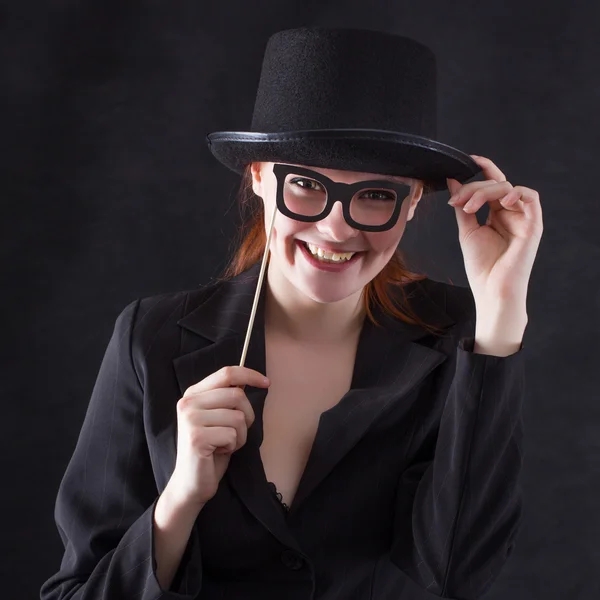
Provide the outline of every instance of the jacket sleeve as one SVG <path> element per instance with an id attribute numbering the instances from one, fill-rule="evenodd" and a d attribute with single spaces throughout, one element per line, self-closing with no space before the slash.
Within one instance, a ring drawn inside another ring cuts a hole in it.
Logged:
<path id="1" fill-rule="evenodd" d="M 200 553 L 197 529 L 193 529 L 178 571 L 169 591 L 161 589 L 156 574 L 153 516 L 159 494 L 155 482 L 143 426 L 143 391 L 132 361 L 131 341 L 139 299 L 126 306 L 118 317 L 98 374 L 75 449 L 59 487 L 54 514 L 58 531 L 65 549 L 59 571 L 46 580 L 40 590 L 40 600 L 110 600 L 120 598 L 143 600 L 191 600 L 197 596 L 201 588 Z"/>
<path id="2" fill-rule="evenodd" d="M 522 497 L 519 477 L 522 465 L 524 374 L 523 343 L 516 353 L 503 357 L 473 353 L 475 314 L 471 303 L 472 313 L 453 338 L 454 348 L 431 387 L 433 399 L 430 406 L 442 406 L 441 410 L 422 411 L 417 418 L 411 445 L 413 458 L 399 479 L 391 560 L 419 586 L 440 597 L 461 600 L 475 600 L 491 587 L 513 550 L 522 515 Z"/>

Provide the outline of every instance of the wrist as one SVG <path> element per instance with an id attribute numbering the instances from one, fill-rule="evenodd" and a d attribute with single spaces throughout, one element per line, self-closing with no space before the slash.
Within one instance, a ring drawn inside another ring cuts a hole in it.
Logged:
<path id="1" fill-rule="evenodd" d="M 175 480 L 171 478 L 164 489 L 159 500 L 165 513 L 175 513 L 194 520 L 206 503 L 196 501 L 182 494 Z"/>
<path id="2" fill-rule="evenodd" d="M 519 310 L 509 310 L 502 312 L 486 313 L 477 317 L 473 353 L 501 356 L 508 356 L 520 350 L 528 320 L 526 312 Z"/>

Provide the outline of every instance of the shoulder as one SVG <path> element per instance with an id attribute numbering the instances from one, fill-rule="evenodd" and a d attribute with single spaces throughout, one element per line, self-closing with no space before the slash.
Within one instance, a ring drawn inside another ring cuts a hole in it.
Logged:
<path id="1" fill-rule="evenodd" d="M 471 321 L 475 316 L 475 304 L 473 295 L 469 286 L 461 286 L 453 284 L 441 282 L 434 282 L 443 289 L 445 302 L 444 309 L 454 319 L 458 322 Z"/>
<path id="2" fill-rule="evenodd" d="M 211 282 L 195 288 L 170 292 L 138 298 L 139 305 L 136 320 L 137 326 L 143 325 L 151 328 L 164 325 L 170 322 L 176 322 L 190 312 L 199 306 L 209 298 L 218 290 L 221 284 L 217 282 Z"/>
<path id="3" fill-rule="evenodd" d="M 166 338 L 179 337 L 181 328 L 177 325 L 178 321 L 200 306 L 222 287 L 222 281 L 212 281 L 195 288 L 166 292 L 159 294 L 140 297 L 128 303 L 121 311 L 117 318 L 116 327 L 117 332 L 125 333 L 125 328 L 130 329 L 132 344 L 138 348 L 145 349 L 154 344 L 157 337 Z"/>
<path id="4" fill-rule="evenodd" d="M 474 321 L 475 317 L 475 304 L 473 295 L 469 286 L 463 286 L 435 280 L 430 278 L 428 278 L 409 284 L 409 300 L 411 296 L 417 298 L 417 304 L 420 302 L 433 305 L 437 310 L 442 312 L 457 324 L 468 324 Z"/>

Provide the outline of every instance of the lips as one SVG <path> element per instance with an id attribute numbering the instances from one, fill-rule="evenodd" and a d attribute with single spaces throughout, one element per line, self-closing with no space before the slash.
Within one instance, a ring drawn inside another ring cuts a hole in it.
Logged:
<path id="1" fill-rule="evenodd" d="M 306 243 L 297 239 L 296 244 L 307 261 L 311 265 L 318 270 L 322 271 L 335 272 L 337 273 L 342 272 L 350 268 L 360 260 L 362 259 L 362 254 L 365 252 L 356 252 L 350 260 L 343 261 L 338 263 L 321 261 L 314 257 L 308 249 Z"/>
<path id="2" fill-rule="evenodd" d="M 306 241 L 304 240 L 298 240 L 302 243 L 306 245 L 310 244 L 319 248 L 327 252 L 340 254 L 353 252 L 354 253 L 360 253 L 365 251 L 350 249 L 344 249 L 334 248 L 329 246 Z"/>

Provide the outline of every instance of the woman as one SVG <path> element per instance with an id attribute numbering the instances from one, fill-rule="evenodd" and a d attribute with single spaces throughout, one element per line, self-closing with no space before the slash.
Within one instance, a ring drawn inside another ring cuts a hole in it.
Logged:
<path id="1" fill-rule="evenodd" d="M 243 240 L 224 278 L 202 288 L 135 300 L 119 316 L 101 367 L 75 452 L 58 491 L 56 520 L 65 548 L 61 569 L 42 586 L 41 600 L 109 598 L 168 599 L 218 598 L 391 599 L 418 597 L 419 590 L 439 597 L 478 598 L 492 585 L 514 547 L 522 512 L 520 485 L 524 360 L 521 341 L 527 321 L 526 290 L 543 227 L 538 192 L 511 184 L 491 160 L 466 154 L 435 141 L 435 60 L 430 50 L 408 38 L 366 30 L 303 28 L 275 33 L 266 48 L 251 132 L 220 132 L 209 135 L 210 149 L 223 164 L 244 175 L 243 189 L 254 203 Z M 408 273 L 396 247 L 426 192 L 447 188 L 451 191 L 470 288 L 452 286 Z M 479 225 L 475 212 L 487 203 L 490 210 L 486 225 Z M 464 183 L 480 171 L 486 180 Z"/>

